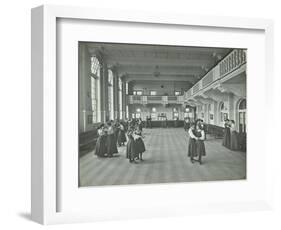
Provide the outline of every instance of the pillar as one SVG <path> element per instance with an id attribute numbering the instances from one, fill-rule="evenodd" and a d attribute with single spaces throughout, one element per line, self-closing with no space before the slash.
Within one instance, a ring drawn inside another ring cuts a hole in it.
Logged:
<path id="1" fill-rule="evenodd" d="M 123 119 L 127 118 L 128 120 L 128 117 L 126 117 L 126 108 L 127 104 L 126 93 L 126 80 L 123 76 L 122 78 L 122 110 L 123 116 L 122 114 Z"/>
<path id="2" fill-rule="evenodd" d="M 90 67 L 91 63 L 90 55 L 88 51 L 86 46 L 84 44 L 80 44 L 79 47 L 79 57 L 80 55 L 79 62 L 79 112 L 79 125 L 80 129 L 79 132 L 83 132 L 87 131 L 88 121 L 87 117 L 92 114 L 91 106 L 91 81 L 90 77 L 91 71 Z"/>
<path id="3" fill-rule="evenodd" d="M 109 112 L 108 105 L 108 70 L 107 65 L 103 57 L 101 60 L 101 67 L 100 72 L 101 70 L 100 77 L 101 75 L 100 84 L 100 100 L 101 106 L 100 104 L 101 114 L 101 122 L 105 122 L 109 119 L 109 115 L 108 110 Z"/>
<path id="4" fill-rule="evenodd" d="M 234 99 L 234 95 L 231 93 L 229 93 L 228 100 L 228 110 L 229 118 L 230 120 L 234 120 L 235 118 L 234 114 L 235 112 Z"/>

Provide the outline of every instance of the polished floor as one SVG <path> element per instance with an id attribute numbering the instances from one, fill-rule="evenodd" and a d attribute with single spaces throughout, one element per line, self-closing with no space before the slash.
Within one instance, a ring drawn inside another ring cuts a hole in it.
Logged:
<path id="1" fill-rule="evenodd" d="M 122 147 L 118 148 L 119 152 L 118 156 L 111 158 L 97 158 L 92 152 L 84 156 L 80 160 L 80 186 L 92 186 L 115 185 L 161 183 L 182 182 L 207 181 L 224 180 L 237 180 L 246 178 L 246 153 L 242 152 L 234 151 L 227 149 L 221 145 L 222 140 L 207 136 L 205 143 L 207 155 L 203 159 L 203 164 L 199 165 L 198 163 L 192 164 L 187 156 L 188 134 L 181 128 L 156 128 L 154 129 L 144 129 L 144 140 L 147 150 L 144 154 L 144 161 L 138 164 L 130 164 L 126 158 L 126 147 Z"/>

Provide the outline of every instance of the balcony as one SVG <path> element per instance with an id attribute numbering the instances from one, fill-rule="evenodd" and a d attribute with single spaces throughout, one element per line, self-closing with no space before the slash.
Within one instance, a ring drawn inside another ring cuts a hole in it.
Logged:
<path id="1" fill-rule="evenodd" d="M 213 84 L 213 83 L 225 80 L 229 77 L 231 77 L 231 74 L 236 72 L 240 70 L 245 71 L 246 69 L 246 53 L 244 50 L 240 49 L 235 49 L 229 54 L 218 64 L 211 70 L 199 81 L 190 89 L 185 93 L 185 98 L 187 101 L 190 97 L 191 98 L 206 88 L 207 88 Z"/>
<path id="2" fill-rule="evenodd" d="M 160 104 L 164 105 L 171 104 L 183 104 L 184 102 L 184 96 L 144 96 L 134 95 L 130 95 L 128 96 L 129 102 L 128 100 L 129 104 L 144 104 L 142 105 L 151 104 Z"/>

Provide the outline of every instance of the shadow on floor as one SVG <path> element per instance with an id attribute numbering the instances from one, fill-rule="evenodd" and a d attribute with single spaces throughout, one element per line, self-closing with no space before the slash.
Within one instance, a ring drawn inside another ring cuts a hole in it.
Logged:
<path id="1" fill-rule="evenodd" d="M 32 219 L 31 220 L 31 215 L 32 214 L 28 213 L 20 212 L 22 213 L 18 213 L 18 216 L 24 219 L 31 221 Z"/>

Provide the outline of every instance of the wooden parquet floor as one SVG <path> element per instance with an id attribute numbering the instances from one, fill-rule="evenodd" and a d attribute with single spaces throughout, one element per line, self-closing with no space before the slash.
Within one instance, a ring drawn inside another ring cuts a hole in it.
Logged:
<path id="1" fill-rule="evenodd" d="M 126 147 L 122 147 L 118 148 L 119 153 L 117 157 L 111 158 L 97 158 L 92 152 L 84 156 L 80 159 L 80 186 L 87 186 L 122 185 L 133 184 L 169 183 L 180 182 L 213 181 L 218 180 L 237 180 L 246 178 L 246 153 L 236 151 L 232 151 L 222 146 L 222 139 L 214 139 L 208 136 L 205 145 L 207 154 L 203 159 L 203 164 L 199 165 L 198 163 L 192 164 L 187 156 L 188 134 L 181 128 L 157 128 L 153 129 L 144 129 L 144 139 L 146 151 L 143 155 L 144 161 L 137 164 L 130 164 L 126 158 Z"/>

